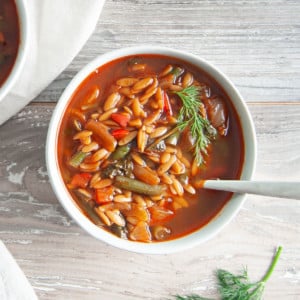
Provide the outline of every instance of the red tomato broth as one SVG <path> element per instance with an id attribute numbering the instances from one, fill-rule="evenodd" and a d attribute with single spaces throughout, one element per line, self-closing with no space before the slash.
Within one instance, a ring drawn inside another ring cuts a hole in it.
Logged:
<path id="1" fill-rule="evenodd" d="M 16 6 L 15 1 L 11 0 L 1 0 L 0 3 L 0 87 L 8 77 L 14 65 L 17 56 L 20 40 L 20 30 L 19 26 L 18 15 Z"/>
<path id="2" fill-rule="evenodd" d="M 135 73 L 139 77 L 143 77 L 149 75 L 159 74 L 165 66 L 169 64 L 177 66 L 182 66 L 188 71 L 192 73 L 199 82 L 204 83 L 210 87 L 213 94 L 220 95 L 225 102 L 228 111 L 229 123 L 229 129 L 226 137 L 219 136 L 210 144 L 209 153 L 205 158 L 205 164 L 201 167 L 201 171 L 197 176 L 198 179 L 209 179 L 213 178 L 232 179 L 238 179 L 241 173 L 244 156 L 244 148 L 243 137 L 240 122 L 237 114 L 229 98 L 219 84 L 207 74 L 197 67 L 179 59 L 163 55 L 145 54 L 120 58 L 101 66 L 87 77 L 76 90 L 70 100 L 61 123 L 58 138 L 58 160 L 61 173 L 64 181 L 68 184 L 75 172 L 68 166 L 68 162 L 74 152 L 74 142 L 71 137 L 77 132 L 73 125 L 74 117 L 71 112 L 75 110 L 80 111 L 82 100 L 90 87 L 97 85 L 101 88 L 97 100 L 103 101 L 112 91 L 112 85 L 120 78 L 128 76 L 132 76 L 132 72 L 128 71 L 128 62 L 132 60 L 140 62 L 151 67 Z M 204 226 L 220 213 L 225 204 L 229 201 L 231 194 L 226 192 L 198 189 L 196 195 L 184 194 L 189 206 L 174 211 L 175 217 L 160 223 L 171 229 L 171 235 L 166 239 L 171 240 L 189 234 Z M 69 191 L 77 203 L 76 195 L 73 191 Z M 170 209 L 169 204 L 167 203 L 165 208 Z M 90 114 L 95 111 L 91 109 Z"/>

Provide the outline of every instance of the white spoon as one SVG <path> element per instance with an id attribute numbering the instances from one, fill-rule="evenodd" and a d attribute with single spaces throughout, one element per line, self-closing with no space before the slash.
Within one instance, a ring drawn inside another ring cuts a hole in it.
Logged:
<path id="1" fill-rule="evenodd" d="M 254 181 L 232 180 L 220 180 L 205 180 L 197 182 L 197 187 L 201 188 L 219 190 L 232 192 L 239 193 L 244 193 L 262 195 L 266 196 L 296 199 L 300 200 L 300 182 L 262 181 Z"/>

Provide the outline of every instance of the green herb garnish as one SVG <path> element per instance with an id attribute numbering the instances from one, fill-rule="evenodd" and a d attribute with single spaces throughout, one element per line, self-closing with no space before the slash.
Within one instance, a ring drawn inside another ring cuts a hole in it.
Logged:
<path id="1" fill-rule="evenodd" d="M 199 91 L 199 87 L 192 85 L 180 91 L 174 93 L 179 96 L 183 104 L 179 112 L 178 119 L 178 123 L 177 128 L 181 131 L 188 127 L 190 128 L 191 136 L 195 139 L 194 152 L 195 157 L 198 165 L 202 164 L 203 160 L 203 154 L 207 154 L 207 147 L 209 144 L 211 139 L 215 137 L 216 131 L 210 123 L 209 120 L 201 116 L 200 111 L 200 106 L 203 105 L 200 99 Z"/>
<path id="2" fill-rule="evenodd" d="M 277 250 L 269 268 L 264 276 L 261 280 L 257 282 L 251 283 L 248 278 L 247 270 L 245 269 L 242 274 L 235 275 L 225 270 L 221 269 L 217 270 L 216 274 L 218 281 L 218 289 L 222 300 L 261 300 L 266 283 L 272 274 L 280 256 L 282 249 L 280 245 Z M 193 294 L 184 296 L 176 295 L 175 298 L 177 300 L 211 300 L 213 299 L 204 298 L 198 295 Z"/>

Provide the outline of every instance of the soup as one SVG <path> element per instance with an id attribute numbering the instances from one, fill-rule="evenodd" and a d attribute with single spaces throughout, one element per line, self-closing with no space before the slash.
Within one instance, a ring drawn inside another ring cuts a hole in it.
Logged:
<path id="1" fill-rule="evenodd" d="M 150 55 L 128 56 L 112 61 L 97 69 L 86 78 L 72 95 L 61 122 L 58 137 L 58 161 L 62 177 L 70 194 L 83 213 L 95 224 L 122 238 L 142 242 L 152 242 L 170 240 L 186 235 L 204 226 L 219 213 L 231 196 L 231 193 L 200 189 L 202 180 L 211 178 L 234 179 L 239 178 L 244 157 L 244 148 L 241 127 L 236 113 L 227 95 L 217 83 L 200 69 L 184 61 L 168 56 L 149 54 Z"/>
<path id="2" fill-rule="evenodd" d="M 18 50 L 20 38 L 20 34 L 19 27 L 17 11 L 15 3 L 13 0 L 1 0 L 0 3 L 0 88 L 9 75 L 12 69 L 15 62 Z"/>

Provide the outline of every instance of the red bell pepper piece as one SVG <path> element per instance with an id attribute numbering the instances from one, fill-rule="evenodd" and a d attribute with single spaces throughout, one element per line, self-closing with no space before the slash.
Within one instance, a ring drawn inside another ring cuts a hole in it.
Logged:
<path id="1" fill-rule="evenodd" d="M 129 132 L 129 131 L 125 129 L 120 128 L 118 129 L 111 130 L 113 131 L 111 133 L 115 139 L 119 140 L 125 137 Z"/>
<path id="2" fill-rule="evenodd" d="M 129 116 L 124 114 L 118 113 L 113 113 L 111 116 L 112 120 L 113 120 L 118 123 L 121 127 L 125 128 L 127 125 L 129 121 Z"/>
<path id="3" fill-rule="evenodd" d="M 74 187 L 78 187 L 83 188 L 87 187 L 88 184 L 92 176 L 90 173 L 76 173 L 72 178 L 70 184 Z"/>
<path id="4" fill-rule="evenodd" d="M 156 206 L 151 206 L 153 207 L 149 207 L 148 210 L 150 213 L 150 218 L 151 216 L 150 223 L 152 225 L 153 225 L 165 222 L 169 220 L 174 217 L 174 212 L 164 207 Z"/>
<path id="5" fill-rule="evenodd" d="M 172 108 L 171 105 L 168 94 L 164 91 L 163 92 L 164 107 L 164 111 L 168 116 L 172 116 L 173 114 Z"/>
<path id="6" fill-rule="evenodd" d="M 111 186 L 95 190 L 95 194 L 96 198 L 95 197 L 95 202 L 100 205 L 103 204 L 110 202 L 113 200 L 113 187 Z"/>

